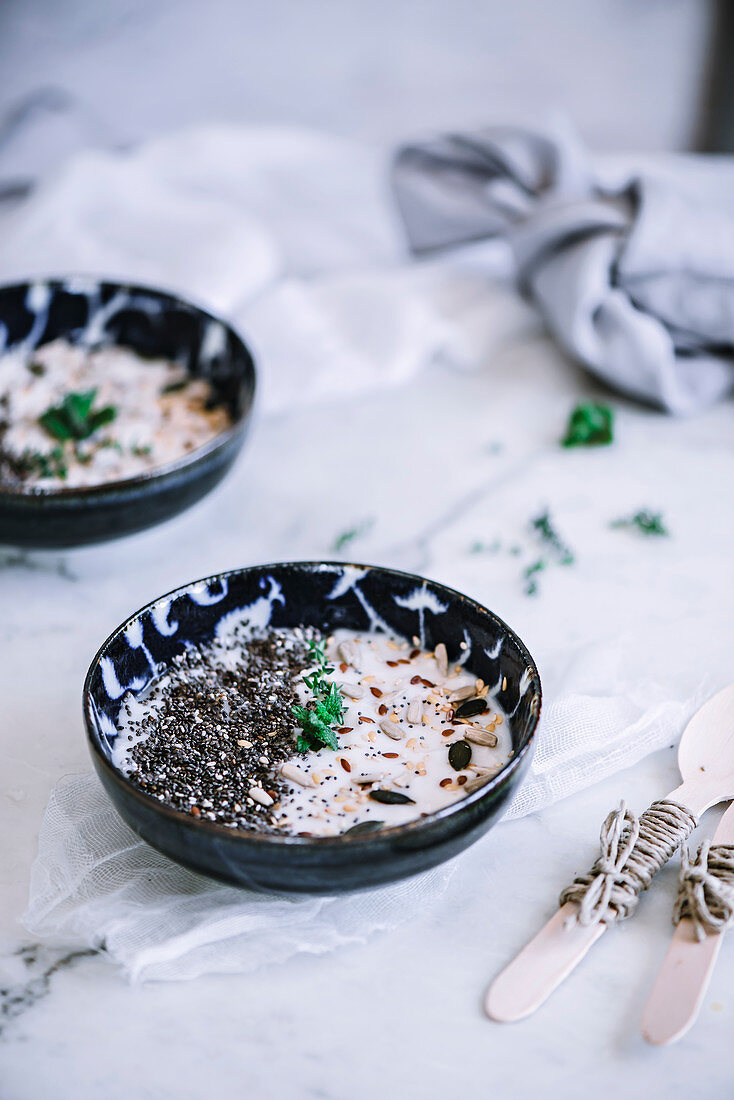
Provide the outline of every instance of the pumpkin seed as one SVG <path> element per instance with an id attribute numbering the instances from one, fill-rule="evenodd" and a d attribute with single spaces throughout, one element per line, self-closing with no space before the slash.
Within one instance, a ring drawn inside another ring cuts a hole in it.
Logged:
<path id="1" fill-rule="evenodd" d="M 346 836 L 348 835 L 357 836 L 371 833 L 379 830 L 385 823 L 377 820 L 366 820 L 358 823 L 345 830 L 342 835 Z"/>
<path id="2" fill-rule="evenodd" d="M 454 718 L 469 718 L 479 714 L 483 713 L 489 709 L 486 701 L 481 698 L 472 698 L 463 702 L 456 708 Z"/>
<path id="3" fill-rule="evenodd" d="M 381 789 L 372 789 L 369 793 L 369 797 L 378 802 L 386 804 L 414 804 L 415 800 L 403 794 L 396 791 Z"/>
<path id="4" fill-rule="evenodd" d="M 448 757 L 449 763 L 455 771 L 461 771 L 469 765 L 472 755 L 472 750 L 467 741 L 461 740 L 452 744 L 449 748 Z"/>

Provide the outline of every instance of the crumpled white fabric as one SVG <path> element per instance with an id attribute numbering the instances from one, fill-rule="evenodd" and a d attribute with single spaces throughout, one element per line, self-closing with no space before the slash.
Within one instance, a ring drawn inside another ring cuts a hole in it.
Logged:
<path id="1" fill-rule="evenodd" d="M 191 979 L 205 973 L 246 973 L 301 953 L 322 954 L 343 946 L 359 944 L 378 931 L 396 927 L 444 892 L 454 868 L 449 863 L 412 879 L 357 895 L 293 898 L 256 893 L 223 885 L 175 864 L 140 839 L 120 818 L 94 773 L 66 776 L 52 793 L 39 836 L 39 853 L 32 870 L 29 906 L 23 921 L 30 932 L 53 944 L 103 948 L 133 981 Z"/>
<path id="2" fill-rule="evenodd" d="M 131 152 L 86 151 L 69 158 L 48 175 L 26 201 L 0 214 L 0 282 L 54 274 L 89 274 L 151 285 L 179 293 L 231 319 L 254 349 L 260 373 L 262 411 L 278 413 L 298 403 L 328 400 L 403 383 L 437 357 L 464 367 L 475 367 L 515 333 L 537 329 L 540 321 L 512 290 L 509 253 L 503 245 L 488 247 L 480 259 L 458 255 L 450 262 L 415 264 L 407 258 L 390 200 L 384 153 L 343 139 L 293 128 L 215 125 L 190 129 L 146 143 Z"/>

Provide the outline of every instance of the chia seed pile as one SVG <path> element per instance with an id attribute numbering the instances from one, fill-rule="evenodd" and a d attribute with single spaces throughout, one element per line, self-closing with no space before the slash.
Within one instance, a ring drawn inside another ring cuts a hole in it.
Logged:
<path id="1" fill-rule="evenodd" d="M 175 658 L 163 679 L 153 684 L 146 697 L 155 701 L 139 721 L 131 717 L 130 700 L 123 703 L 127 734 L 124 769 L 134 786 L 172 807 L 229 827 L 277 832 L 270 808 L 281 798 L 287 787 L 278 767 L 295 754 L 294 723 L 290 710 L 297 700 L 295 685 L 300 673 L 308 666 L 307 637 L 299 631 L 269 631 L 266 637 L 251 638 L 236 630 L 226 643 L 188 649 Z"/>

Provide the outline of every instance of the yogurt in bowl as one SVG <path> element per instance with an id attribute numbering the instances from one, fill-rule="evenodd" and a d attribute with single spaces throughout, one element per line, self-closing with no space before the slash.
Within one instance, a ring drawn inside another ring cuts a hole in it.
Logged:
<path id="1" fill-rule="evenodd" d="M 463 850 L 492 826 L 528 765 L 542 700 L 537 669 L 521 641 L 497 616 L 468 597 L 421 577 L 375 566 L 309 561 L 252 567 L 196 581 L 152 602 L 121 625 L 103 645 L 89 669 L 84 690 L 85 720 L 94 766 L 123 817 L 146 840 L 186 866 L 248 888 L 298 893 L 332 893 L 365 888 L 420 872 Z"/>

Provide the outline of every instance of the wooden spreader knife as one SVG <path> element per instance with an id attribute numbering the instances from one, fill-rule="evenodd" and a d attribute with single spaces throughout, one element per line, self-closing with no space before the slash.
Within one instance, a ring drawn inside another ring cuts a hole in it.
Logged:
<path id="1" fill-rule="evenodd" d="M 708 932 L 699 942 L 691 919 L 683 918 L 679 922 L 643 1013 L 642 1032 L 647 1041 L 655 1045 L 669 1044 L 682 1037 L 695 1021 L 707 990 L 724 937 L 725 932 Z M 712 845 L 734 845 L 734 804 L 723 815 L 712 841 Z"/>

